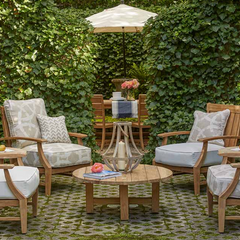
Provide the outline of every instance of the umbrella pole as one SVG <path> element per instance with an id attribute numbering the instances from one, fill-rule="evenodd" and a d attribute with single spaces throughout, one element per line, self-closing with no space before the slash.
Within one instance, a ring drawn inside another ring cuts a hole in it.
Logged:
<path id="1" fill-rule="evenodd" d="M 124 26 L 123 29 L 123 58 L 124 72 L 124 78 L 126 78 L 126 61 L 125 46 L 125 37 Z"/>

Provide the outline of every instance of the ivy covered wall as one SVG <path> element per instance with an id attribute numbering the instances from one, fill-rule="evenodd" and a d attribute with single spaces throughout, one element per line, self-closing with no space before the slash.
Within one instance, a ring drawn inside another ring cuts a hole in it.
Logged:
<path id="1" fill-rule="evenodd" d="M 36 1 L 32 0 L 19 2 L 14 0 L 10 1 L 4 0 L 0 5 L 0 94 L 0 106 L 5 99 L 18 99 L 41 98 L 45 100 L 48 116 L 57 116 L 62 115 L 66 116 L 66 122 L 69 131 L 85 133 L 89 135 L 87 142 L 88 146 L 95 148 L 94 135 L 91 122 L 92 116 L 91 96 L 93 85 L 95 78 L 95 70 L 93 57 L 95 53 L 92 41 L 91 27 L 83 18 L 79 18 L 56 8 L 54 2 L 50 0 L 40 0 Z M 0 128 L 0 134 L 2 137 L 2 128 Z"/>
<path id="2" fill-rule="evenodd" d="M 63 8 L 72 7 L 80 9 L 87 9 L 106 8 L 113 7 L 118 5 L 123 1 L 121 0 L 55 0 L 58 6 Z M 124 0 L 124 4 L 125 4 L 138 7 L 141 6 L 147 7 L 154 6 L 168 6 L 177 1 L 173 0 L 150 0 L 152 1 L 146 0 Z"/>
<path id="3" fill-rule="evenodd" d="M 145 156 L 146 162 L 151 162 L 154 157 L 154 148 L 162 142 L 157 136 L 158 133 L 173 131 L 190 130 L 193 122 L 193 112 L 196 110 L 206 110 L 206 105 L 208 102 L 217 103 L 222 103 L 239 104 L 238 97 L 239 93 L 237 88 L 240 78 L 240 7 L 239 2 L 235 1 L 206 0 L 191 0 L 191 1 L 162 9 L 158 17 L 149 23 L 144 32 L 145 36 L 145 45 L 148 57 L 147 61 L 152 75 L 150 89 L 148 93 L 148 107 L 150 115 L 149 120 L 152 130 L 149 145 L 150 153 Z M 181 137 L 180 141 L 187 140 Z"/>

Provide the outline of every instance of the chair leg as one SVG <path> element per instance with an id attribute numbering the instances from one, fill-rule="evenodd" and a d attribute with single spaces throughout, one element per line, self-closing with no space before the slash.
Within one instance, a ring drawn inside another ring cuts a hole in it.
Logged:
<path id="1" fill-rule="evenodd" d="M 226 199 L 219 198 L 218 203 L 218 228 L 220 233 L 223 233 L 224 232 L 225 222 L 225 217 L 226 203 Z"/>
<path id="2" fill-rule="evenodd" d="M 195 195 L 200 195 L 200 170 L 199 168 L 195 168 L 193 169 L 194 183 L 194 191 Z"/>
<path id="3" fill-rule="evenodd" d="M 103 150 L 105 143 L 105 138 L 106 130 L 104 127 L 102 130 L 102 137 L 101 148 L 101 152 Z"/>
<path id="4" fill-rule="evenodd" d="M 51 168 L 49 169 L 45 169 L 45 194 L 46 196 L 50 196 L 51 194 L 51 190 L 52 174 L 52 170 Z"/>
<path id="5" fill-rule="evenodd" d="M 19 200 L 20 210 L 21 227 L 21 229 L 22 233 L 26 233 L 27 231 L 27 199 L 21 199 L 23 200 Z"/>
<path id="6" fill-rule="evenodd" d="M 140 142 L 142 150 L 144 150 L 144 146 L 143 137 L 143 130 L 140 126 L 139 130 L 139 134 Z"/>
<path id="7" fill-rule="evenodd" d="M 209 190 L 208 186 L 207 189 L 207 193 L 208 207 L 208 216 L 212 216 L 213 210 L 213 196 Z"/>
<path id="8" fill-rule="evenodd" d="M 33 217 L 36 217 L 37 216 L 38 204 L 38 188 L 32 197 L 32 205 Z"/>

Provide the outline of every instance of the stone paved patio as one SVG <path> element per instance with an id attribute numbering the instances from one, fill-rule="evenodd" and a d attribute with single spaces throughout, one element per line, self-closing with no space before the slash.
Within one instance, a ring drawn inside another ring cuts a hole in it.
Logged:
<path id="1" fill-rule="evenodd" d="M 226 234 L 219 234 L 217 230 L 217 218 L 216 207 L 214 211 L 214 216 L 210 218 L 206 214 L 206 187 L 202 186 L 201 197 L 196 197 L 193 193 L 192 176 L 188 175 L 180 175 L 174 176 L 171 181 L 161 184 L 160 199 L 160 214 L 151 214 L 151 206 L 131 206 L 130 211 L 130 221 L 119 221 L 119 206 L 95 206 L 95 214 L 86 214 L 85 209 L 85 186 L 75 181 L 72 177 L 66 176 L 54 176 L 53 181 L 53 188 L 51 197 L 45 197 L 42 186 L 40 188 L 39 205 L 39 214 L 37 218 L 32 218 L 30 205 L 29 207 L 28 228 L 28 233 L 25 235 L 20 234 L 20 226 L 19 222 L 1 222 L 0 227 L 0 239 L 46 239 L 59 240 L 68 239 L 159 239 L 163 240 L 168 239 L 239 239 L 240 222 L 234 221 L 226 221 Z M 147 196 L 151 194 L 151 188 L 150 184 L 136 186 L 130 187 L 130 195 Z M 95 190 L 96 196 L 110 196 L 117 195 L 118 191 L 117 187 L 102 186 L 98 185 Z M 8 214 L 13 215 L 19 212 L 14 208 L 6 208 L 1 210 L 1 214 Z M 240 214 L 239 208 L 235 207 L 228 208 L 228 213 L 233 213 Z"/>

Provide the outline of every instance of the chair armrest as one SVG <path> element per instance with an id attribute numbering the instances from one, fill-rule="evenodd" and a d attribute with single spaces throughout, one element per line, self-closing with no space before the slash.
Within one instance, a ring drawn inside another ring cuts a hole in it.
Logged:
<path id="1" fill-rule="evenodd" d="M 89 135 L 79 133 L 75 133 L 69 132 L 69 134 L 68 132 L 69 136 L 74 137 L 81 138 L 81 139 L 86 137 Z"/>
<path id="2" fill-rule="evenodd" d="M 88 136 L 85 134 L 77 133 L 73 133 L 69 132 L 69 136 L 72 137 L 76 137 L 79 145 L 83 145 L 83 143 L 82 139 Z"/>
<path id="3" fill-rule="evenodd" d="M 223 191 L 219 197 L 219 198 L 224 199 L 226 199 L 232 194 L 236 187 L 239 182 L 240 172 L 240 163 L 231 163 L 233 164 L 229 164 L 234 168 L 236 168 L 236 169 L 233 179 L 230 184 L 229 184 L 225 190 L 226 191 Z"/>
<path id="4" fill-rule="evenodd" d="M 224 135 L 226 136 L 219 136 L 207 138 L 198 139 L 198 141 L 202 142 L 206 142 L 214 140 L 223 139 L 228 139 L 235 138 L 240 139 L 240 136 L 228 135 Z"/>
<path id="5" fill-rule="evenodd" d="M 0 164 L 0 169 L 12 169 L 16 166 L 14 164 Z"/>
<path id="6" fill-rule="evenodd" d="M 240 136 L 228 135 L 224 135 L 226 136 L 219 136 L 207 138 L 198 139 L 199 142 L 203 142 L 203 145 L 201 153 L 197 162 L 194 167 L 196 167 L 197 168 L 202 166 L 204 162 L 207 152 L 208 146 L 208 142 L 213 140 L 222 139 L 232 139 L 230 138 L 234 139 L 235 138 L 240 139 Z M 223 162 L 222 163 L 223 165 Z"/>
<path id="7" fill-rule="evenodd" d="M 45 139 L 35 138 L 21 137 L 6 137 L 4 138 L 0 138 L 0 141 L 15 140 L 21 140 L 34 141 L 38 143 L 43 143 L 48 141 Z"/>
<path id="8" fill-rule="evenodd" d="M 167 137 L 181 135 L 189 135 L 190 133 L 190 131 L 179 131 L 175 132 L 169 132 L 163 133 L 156 135 L 159 137 L 163 137 L 161 138 Z"/>
<path id="9" fill-rule="evenodd" d="M 178 131 L 176 132 L 172 132 L 162 133 L 157 135 L 158 137 L 162 137 L 163 138 L 162 142 L 162 146 L 166 145 L 167 143 L 168 137 L 172 136 L 183 135 L 189 135 L 190 133 L 190 131 Z"/>
<path id="10" fill-rule="evenodd" d="M 33 141 L 37 143 L 39 158 L 40 161 L 44 168 L 47 169 L 45 168 L 51 169 L 51 166 L 45 156 L 43 151 L 42 144 L 43 143 L 48 141 L 45 139 L 35 138 L 19 137 L 6 137 L 4 138 L 0 138 L 0 141 L 15 140 L 24 140 Z"/>
<path id="11" fill-rule="evenodd" d="M 231 167 L 236 168 L 240 168 L 240 163 L 231 163 L 231 165 L 230 163 Z"/>

